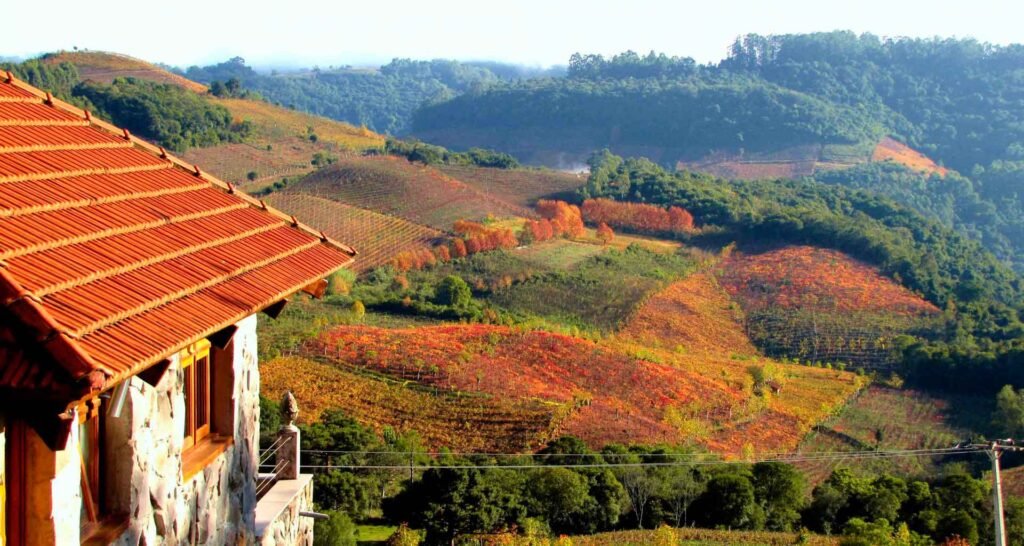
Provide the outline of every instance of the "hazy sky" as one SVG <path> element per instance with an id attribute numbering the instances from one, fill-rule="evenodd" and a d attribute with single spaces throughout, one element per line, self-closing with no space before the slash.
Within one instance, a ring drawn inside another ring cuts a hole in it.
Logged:
<path id="1" fill-rule="evenodd" d="M 5 0 L 0 15 L 0 56 L 31 56 L 48 51 L 76 47 L 120 52 L 148 60 L 180 65 L 208 63 L 239 55 L 255 66 L 379 64 L 395 57 L 427 58 L 492 59 L 534 65 L 564 64 L 575 51 L 611 54 L 630 49 L 640 52 L 655 51 L 696 58 L 700 62 L 718 61 L 736 35 L 751 33 L 785 33 L 845 29 L 887 36 L 968 36 L 995 43 L 1024 42 L 1024 1 L 1018 0 L 796 0 L 612 1 L 506 0 L 501 2 L 446 0 L 287 0 L 263 1 L 177 0 L 148 2 L 136 0 L 48 0 L 42 3 Z"/>

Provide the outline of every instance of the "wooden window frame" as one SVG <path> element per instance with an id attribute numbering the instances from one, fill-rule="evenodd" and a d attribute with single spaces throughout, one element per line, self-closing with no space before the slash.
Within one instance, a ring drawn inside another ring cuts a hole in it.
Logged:
<path id="1" fill-rule="evenodd" d="M 212 425 L 211 405 L 212 385 L 212 372 L 210 343 L 204 339 L 187 348 L 183 353 L 181 359 L 181 365 L 183 372 L 183 393 L 185 404 L 184 444 L 182 449 L 187 450 L 194 448 L 210 436 Z"/>

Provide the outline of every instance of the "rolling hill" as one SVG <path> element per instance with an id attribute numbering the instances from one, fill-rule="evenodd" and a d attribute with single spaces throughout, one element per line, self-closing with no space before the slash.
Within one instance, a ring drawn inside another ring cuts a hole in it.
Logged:
<path id="1" fill-rule="evenodd" d="M 96 51 L 66 51 L 43 56 L 43 62 L 53 65 L 68 62 L 75 66 L 81 80 L 108 83 L 119 77 L 128 77 L 177 86 L 199 95 L 209 103 L 227 108 L 236 123 L 248 122 L 251 134 L 243 143 L 225 143 L 203 148 L 191 148 L 181 155 L 185 159 L 202 165 L 216 176 L 251 190 L 258 189 L 284 177 L 297 177 L 312 171 L 311 158 L 318 152 L 333 154 L 345 151 L 359 151 L 382 148 L 385 138 L 369 130 L 326 118 L 300 112 L 253 98 L 220 98 L 210 95 L 205 85 L 192 81 L 151 63 L 120 54 Z M 256 175 L 254 182 L 247 180 L 250 171 Z"/>
<path id="2" fill-rule="evenodd" d="M 515 216 L 532 218 L 533 214 L 528 208 L 508 203 L 483 192 L 432 167 L 412 163 L 404 159 L 391 156 L 367 156 L 363 157 L 343 157 L 336 163 L 304 178 L 292 187 L 295 191 L 327 198 L 362 208 L 402 218 L 408 221 L 440 230 L 449 230 L 455 221 L 464 219 L 479 220 L 489 216 L 500 217 Z"/>

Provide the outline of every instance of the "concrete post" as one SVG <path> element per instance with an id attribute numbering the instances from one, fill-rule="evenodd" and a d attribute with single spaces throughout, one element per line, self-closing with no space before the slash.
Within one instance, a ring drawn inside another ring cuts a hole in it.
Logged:
<path id="1" fill-rule="evenodd" d="M 279 445 L 276 456 L 275 472 L 279 480 L 292 480 L 297 479 L 300 473 L 300 431 L 294 423 L 299 411 L 296 400 L 290 391 L 286 391 L 282 399 L 280 408 L 282 416 L 282 425 L 277 436 Z"/>

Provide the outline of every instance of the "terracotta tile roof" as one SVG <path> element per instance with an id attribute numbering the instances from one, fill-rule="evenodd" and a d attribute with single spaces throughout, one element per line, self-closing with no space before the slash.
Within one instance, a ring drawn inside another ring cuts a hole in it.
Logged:
<path id="1" fill-rule="evenodd" d="M 73 396 L 108 387 L 190 344 L 317 282 L 350 262 L 355 251 L 301 224 L 155 147 L 9 76 L 0 78 L 0 391 L 31 390 Z"/>

